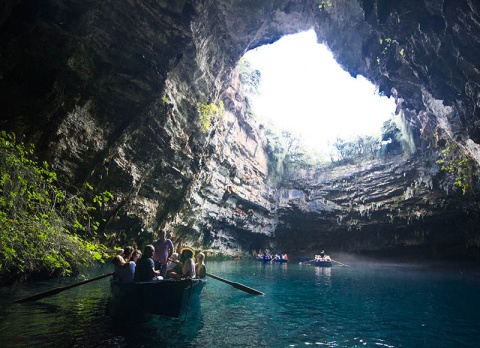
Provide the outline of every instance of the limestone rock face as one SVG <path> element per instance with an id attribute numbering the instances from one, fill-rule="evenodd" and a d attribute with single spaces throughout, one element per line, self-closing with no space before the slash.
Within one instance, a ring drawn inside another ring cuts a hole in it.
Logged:
<path id="1" fill-rule="evenodd" d="M 438 164 L 426 161 L 424 157 L 418 156 L 408 158 L 394 157 L 385 161 L 367 161 L 356 164 L 340 166 L 319 174 L 298 171 L 286 181 L 280 191 L 278 214 L 281 222 L 276 229 L 278 248 L 294 250 L 300 253 L 310 249 L 317 250 L 331 248 L 335 250 L 364 251 L 374 252 L 380 255 L 396 254 L 440 256 L 444 254 L 459 256 L 474 252 L 478 239 L 478 234 L 475 227 L 478 221 L 477 202 L 473 195 L 465 195 L 451 190 L 451 185 Z M 457 244 L 460 239 L 464 245 Z"/>
<path id="2" fill-rule="evenodd" d="M 480 162 L 480 70 L 478 60 L 480 53 L 479 3 L 472 0 L 407 0 L 399 1 L 363 0 L 302 1 L 172 0 L 141 1 L 47 0 L 43 1 L 7 0 L 0 5 L 0 102 L 2 109 L 0 127 L 36 144 L 42 158 L 49 161 L 67 184 L 77 186 L 87 181 L 99 190 L 110 190 L 116 198 L 101 212 L 106 221 L 103 230 L 115 242 L 147 243 L 153 238 L 152 231 L 160 226 L 168 228 L 174 239 L 216 253 L 235 255 L 266 247 L 311 254 L 321 247 L 349 251 L 417 251 L 438 255 L 448 247 L 452 255 L 479 255 L 480 235 L 476 228 L 479 213 L 475 172 Z M 319 41 L 329 46 L 338 62 L 353 75 L 362 74 L 378 85 L 381 93 L 394 96 L 415 143 L 415 150 L 409 155 L 319 170 L 291 168 L 280 180 L 271 180 L 265 136 L 250 113 L 234 68 L 245 51 L 275 41 L 282 36 L 312 28 L 316 31 Z M 203 133 L 198 111 L 199 104 L 224 103 L 225 113 Z M 447 156 L 451 172 L 443 170 L 437 160 Z M 463 157 L 471 164 L 454 169 Z"/>

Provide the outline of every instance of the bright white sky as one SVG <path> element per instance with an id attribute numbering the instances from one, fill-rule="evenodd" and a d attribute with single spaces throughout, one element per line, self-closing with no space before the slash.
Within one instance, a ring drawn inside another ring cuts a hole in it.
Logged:
<path id="1" fill-rule="evenodd" d="M 355 80 L 339 66 L 326 46 L 317 43 L 315 32 L 310 31 L 284 37 L 273 44 L 260 47 L 247 53 L 245 57 L 262 75 L 262 83 L 260 87 L 260 96 L 254 98 L 252 102 L 255 113 L 262 119 L 271 118 L 278 127 L 298 134 L 305 143 L 315 148 L 324 148 L 328 142 L 333 143 L 337 137 L 347 139 L 360 135 L 373 135 L 379 133 L 383 122 L 390 118 L 395 109 L 394 98 L 380 97 L 375 91 L 376 87 L 359 74 Z"/>

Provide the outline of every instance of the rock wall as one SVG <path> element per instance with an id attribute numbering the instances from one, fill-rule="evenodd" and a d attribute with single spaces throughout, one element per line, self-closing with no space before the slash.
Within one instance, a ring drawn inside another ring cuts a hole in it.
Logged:
<path id="1" fill-rule="evenodd" d="M 279 206 L 277 211 L 281 222 L 276 228 L 276 239 L 278 248 L 300 254 L 322 249 L 364 252 L 385 256 L 432 257 L 474 257 L 478 251 L 479 234 L 477 228 L 479 220 L 478 203 L 475 194 L 463 194 L 452 189 L 453 185 L 437 163 L 430 161 L 421 154 L 409 157 L 396 155 L 383 160 L 372 160 L 334 167 L 321 172 L 315 171 L 298 170 L 288 175 L 279 191 Z"/>
<path id="2" fill-rule="evenodd" d="M 41 158 L 49 161 L 67 184 L 78 186 L 87 181 L 100 190 L 108 189 L 116 198 L 101 212 L 107 221 L 102 228 L 112 242 L 146 243 L 153 238 L 152 231 L 160 226 L 167 228 L 175 241 L 182 238 L 186 243 L 217 253 L 236 255 L 267 246 L 309 253 L 320 247 L 350 251 L 387 250 L 393 246 L 455 247 L 456 254 L 471 253 L 477 256 L 480 239 L 475 227 L 479 208 L 474 174 L 480 161 L 479 136 L 480 72 L 477 60 L 479 53 L 479 4 L 471 0 L 406 0 L 394 2 L 382 0 L 276 1 L 228 0 L 204 1 L 172 0 L 138 1 L 49 0 L 40 2 L 5 0 L 0 7 L 0 82 L 1 128 L 14 132 L 37 145 Z M 312 28 L 351 75 L 362 74 L 377 84 L 382 93 L 394 96 L 417 145 L 416 155 L 374 163 L 285 176 L 278 187 L 269 178 L 265 137 L 250 113 L 237 81 L 235 65 L 247 50 L 275 41 L 284 35 Z M 457 144 L 456 156 L 471 161 L 468 177 L 474 179 L 464 195 L 452 181 L 459 172 L 447 175 L 434 164 L 449 144 Z M 202 132 L 197 109 L 200 103 L 220 103 L 225 105 L 224 117 L 215 120 L 207 133 Z"/>

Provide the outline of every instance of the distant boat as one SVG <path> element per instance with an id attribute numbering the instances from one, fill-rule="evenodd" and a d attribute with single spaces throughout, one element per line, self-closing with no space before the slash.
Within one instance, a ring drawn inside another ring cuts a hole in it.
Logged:
<path id="1" fill-rule="evenodd" d="M 256 261 L 269 262 L 273 259 L 269 256 L 257 256 L 256 259 Z"/>
<path id="2" fill-rule="evenodd" d="M 124 316 L 127 313 L 133 313 L 138 311 L 146 313 L 161 315 L 172 317 L 181 317 L 186 315 L 191 306 L 200 302 L 200 295 L 207 281 L 204 279 L 166 279 L 147 282 L 122 283 L 115 281 L 111 281 L 112 301 L 112 308 L 114 312 Z"/>
<path id="3" fill-rule="evenodd" d="M 331 259 L 323 258 L 316 258 L 315 261 L 315 266 L 324 267 L 330 267 L 332 266 L 332 262 Z"/>
<path id="4" fill-rule="evenodd" d="M 274 258 L 273 261 L 276 262 L 283 263 L 287 263 L 288 261 L 288 259 L 284 259 Z"/>

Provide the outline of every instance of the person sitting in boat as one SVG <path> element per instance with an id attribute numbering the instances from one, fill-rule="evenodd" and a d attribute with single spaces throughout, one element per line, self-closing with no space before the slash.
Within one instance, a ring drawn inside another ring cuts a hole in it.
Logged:
<path id="1" fill-rule="evenodd" d="M 325 254 L 324 250 L 322 250 L 320 254 L 321 255 L 315 255 L 315 261 L 329 261 L 331 260 L 329 256 Z"/>
<path id="2" fill-rule="evenodd" d="M 112 262 L 114 266 L 114 273 L 113 275 L 115 280 L 117 281 L 121 281 L 122 269 L 124 267 L 125 263 L 125 261 L 121 255 L 117 254 L 113 259 Z"/>
<path id="3" fill-rule="evenodd" d="M 155 252 L 152 258 L 155 261 L 156 269 L 160 269 L 161 272 L 160 275 L 165 278 L 167 271 L 167 264 L 168 260 L 171 256 L 174 250 L 173 244 L 171 240 L 166 237 L 166 232 L 163 228 L 159 232 L 159 238 L 152 243 L 155 249 Z"/>
<path id="4" fill-rule="evenodd" d="M 160 271 L 155 269 L 155 265 L 152 257 L 155 251 L 154 245 L 146 245 L 142 257 L 138 259 L 135 269 L 134 280 L 136 282 L 140 282 L 149 281 L 157 279 L 164 279 L 160 275 Z"/>
<path id="5" fill-rule="evenodd" d="M 138 249 L 134 251 L 130 252 L 129 247 L 126 247 L 125 257 L 128 257 L 130 255 L 129 260 L 128 262 L 126 258 L 124 267 L 122 267 L 121 272 L 121 281 L 124 282 L 133 282 L 135 272 L 136 264 L 138 260 L 141 256 L 142 254 L 140 250 Z"/>
<path id="6" fill-rule="evenodd" d="M 130 246 L 126 246 L 124 250 L 124 257 L 125 263 L 126 263 L 122 269 L 122 281 L 125 282 L 133 282 L 136 264 L 135 262 L 131 261 L 131 259 L 134 253 L 134 248 Z"/>
<path id="7" fill-rule="evenodd" d="M 177 264 L 179 260 L 179 254 L 175 252 L 174 252 L 169 259 L 168 263 L 167 264 L 167 271 L 172 270 L 174 269 Z"/>
<path id="8" fill-rule="evenodd" d="M 118 249 L 115 256 L 112 260 L 112 262 L 116 268 L 118 266 L 121 260 L 124 260 L 124 249 Z"/>
<path id="9" fill-rule="evenodd" d="M 124 250 L 122 255 L 119 254 L 114 257 L 113 262 L 115 267 L 114 276 L 115 280 L 122 282 L 132 282 L 134 274 L 135 268 L 135 263 L 130 261 L 130 257 L 132 256 L 134 248 L 130 246 L 126 246 Z"/>
<path id="10" fill-rule="evenodd" d="M 180 273 L 181 267 L 179 264 L 179 254 L 175 252 L 174 252 L 170 258 L 167 264 L 167 278 L 170 278 L 171 273 L 175 273 L 175 268 L 176 270 L 177 266 Z"/>
<path id="11" fill-rule="evenodd" d="M 169 275 L 173 278 L 195 278 L 196 276 L 195 268 L 195 264 L 193 260 L 194 250 L 188 247 L 184 247 L 180 255 L 180 259 L 179 264 L 182 268 L 179 271 L 176 267 L 174 272 Z"/>
<path id="12" fill-rule="evenodd" d="M 125 262 L 129 262 L 133 254 L 134 250 L 135 249 L 131 246 L 126 246 L 124 249 L 124 251 L 122 257 L 124 258 Z"/>
<path id="13" fill-rule="evenodd" d="M 142 255 L 142 251 L 141 253 L 140 249 L 136 249 L 133 254 L 131 258 L 131 262 L 132 261 L 136 264 L 138 260 Z"/>
<path id="14" fill-rule="evenodd" d="M 205 258 L 205 255 L 201 252 L 196 255 L 196 259 L 197 263 L 195 265 L 195 269 L 197 278 L 205 278 L 206 276 L 206 266 L 204 262 Z"/>

